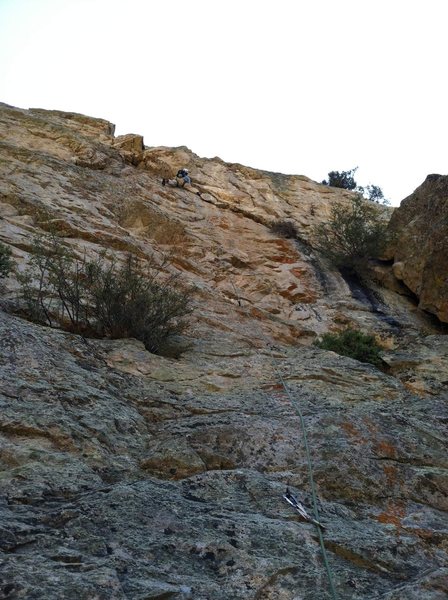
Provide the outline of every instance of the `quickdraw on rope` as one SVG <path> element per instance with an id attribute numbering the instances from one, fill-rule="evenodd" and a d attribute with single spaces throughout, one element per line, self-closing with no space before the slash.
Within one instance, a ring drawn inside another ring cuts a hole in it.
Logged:
<path id="1" fill-rule="evenodd" d="M 312 521 L 315 525 L 317 531 L 323 559 L 324 566 L 327 573 L 331 595 L 333 600 L 337 600 L 337 596 L 333 580 L 331 569 L 328 560 L 322 532 L 323 527 L 320 522 L 317 501 L 317 496 L 313 473 L 312 462 L 307 437 L 305 424 L 302 412 L 296 399 L 291 395 L 281 374 L 276 368 L 272 352 L 269 346 L 268 347 L 272 358 L 274 370 L 292 406 L 298 415 L 300 420 L 305 450 L 306 454 L 309 482 L 311 491 L 314 517 Z M 298 505 L 299 504 L 293 495 L 292 496 Z M 296 510 L 299 508 L 295 506 Z"/>
<path id="2" fill-rule="evenodd" d="M 325 529 L 325 526 L 315 519 L 312 518 L 307 512 L 305 508 L 298 500 L 290 491 L 288 485 L 285 493 L 283 497 L 286 502 L 292 506 L 293 506 L 303 519 L 310 522 L 323 529 Z"/>
<path id="3" fill-rule="evenodd" d="M 297 401 L 291 394 L 281 373 L 277 368 L 274 356 L 269 341 L 262 331 L 261 327 L 259 327 L 261 335 L 267 346 L 271 358 L 273 369 L 291 405 L 297 414 L 300 420 L 302 433 L 306 456 L 309 482 L 312 498 L 314 518 L 311 518 L 295 496 L 291 494 L 288 486 L 283 498 L 291 505 L 307 520 L 311 522 L 315 525 L 317 532 L 325 569 L 327 574 L 331 596 L 333 600 L 337 600 L 337 596 L 334 584 L 331 569 L 328 560 L 322 532 L 324 528 L 320 522 L 318 509 L 316 488 L 314 480 L 312 462 L 307 437 L 305 423 L 301 409 Z M 235 286 L 232 278 L 230 276 L 230 280 L 233 287 L 238 304 L 248 316 L 246 309 L 242 306 L 240 298 Z"/>

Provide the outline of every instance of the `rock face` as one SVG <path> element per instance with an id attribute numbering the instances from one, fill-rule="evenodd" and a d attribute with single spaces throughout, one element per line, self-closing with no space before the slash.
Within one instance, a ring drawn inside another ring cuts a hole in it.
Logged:
<path id="1" fill-rule="evenodd" d="M 429 175 L 423 184 L 412 194 L 402 202 L 391 218 L 390 227 L 396 237 L 390 257 L 394 259 L 393 274 L 400 280 L 418 297 L 420 308 L 434 314 L 443 322 L 448 322 L 448 176 Z"/>
<path id="2" fill-rule="evenodd" d="M 3 105 L 0 111 L 0 239 L 11 246 L 19 270 L 29 259 L 34 234 L 55 226 L 70 246 L 90 257 L 107 248 L 120 257 L 130 251 L 146 256 L 169 254 L 169 269 L 196 288 L 194 322 L 181 342 L 187 350 L 177 359 L 149 354 L 137 340 L 87 340 L 72 334 L 34 324 L 0 310 L 0 529 L 0 599 L 209 599 L 309 600 L 332 598 L 315 526 L 303 520 L 282 498 L 287 483 L 310 514 L 313 506 L 299 406 L 307 434 L 328 561 L 339 599 L 438 600 L 447 597 L 447 505 L 446 408 L 448 377 L 448 338 L 406 297 L 391 290 L 367 290 L 330 269 L 309 246 L 311 226 L 328 217 L 332 202 L 346 202 L 350 193 L 320 185 L 304 177 L 268 173 L 198 157 L 185 148 L 147 148 L 139 135 L 114 137 L 112 124 L 68 112 L 17 109 Z M 311 342 L 322 332 L 352 324 L 377 335 L 383 342 L 385 371 L 314 347 Z M 160 181 L 185 165 L 193 176 L 193 191 L 161 186 Z M 272 233 L 269 226 L 277 219 L 292 220 L 300 232 L 300 241 L 285 240 Z M 14 307 L 18 281 L 11 275 L 2 294 L 4 307 Z"/>

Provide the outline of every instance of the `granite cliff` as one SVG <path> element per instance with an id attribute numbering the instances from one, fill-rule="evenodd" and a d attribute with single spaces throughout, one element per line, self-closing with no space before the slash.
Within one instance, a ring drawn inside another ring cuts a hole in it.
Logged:
<path id="1" fill-rule="evenodd" d="M 301 420 L 293 405 L 299 404 L 307 433 L 328 561 L 338 599 L 443 600 L 448 592 L 446 410 L 448 390 L 448 355 L 446 299 L 446 179 L 431 176 L 400 208 L 390 212 L 396 243 L 383 262 L 373 266 L 378 279 L 368 289 L 331 268 L 313 249 L 312 227 L 328 219 L 333 202 L 349 202 L 351 192 L 323 186 L 303 176 L 289 176 L 199 157 L 186 148 L 146 148 L 140 135 L 114 136 L 114 126 L 106 121 L 76 114 L 0 105 L 0 241 L 10 246 L 19 272 L 29 260 L 34 234 L 56 228 L 66 244 L 88 257 L 105 248 L 120 257 L 131 251 L 141 257 L 170 256 L 166 267 L 194 288 L 195 310 L 190 329 L 177 342 L 183 353 L 176 358 L 151 354 L 136 340 L 89 339 L 29 322 L 17 314 L 17 275 L 11 274 L 2 289 L 0 319 L 0 530 L 0 599 L 213 599 L 320 600 L 332 597 L 315 526 L 304 520 L 282 498 L 287 483 L 311 514 L 312 498 Z M 377 336 L 382 345 L 383 370 L 317 348 L 312 344 L 320 334 L 352 325 Z M 189 191 L 160 185 L 182 166 L 189 167 L 195 189 Z M 297 225 L 299 239 L 285 239 L 271 232 L 272 222 L 287 219 Z"/>

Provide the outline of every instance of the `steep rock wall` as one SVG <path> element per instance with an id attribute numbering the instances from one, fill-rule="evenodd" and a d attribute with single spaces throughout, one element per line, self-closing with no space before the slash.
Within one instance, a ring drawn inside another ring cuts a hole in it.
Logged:
<path id="1" fill-rule="evenodd" d="M 339 599 L 440 600 L 447 595 L 447 512 L 446 413 L 448 370 L 448 341 L 406 298 L 387 290 L 377 303 L 366 302 L 306 244 L 311 226 L 328 217 L 332 201 L 347 202 L 348 193 L 324 187 L 304 177 L 275 174 L 197 157 L 187 149 L 145 148 L 139 135 L 113 137 L 113 126 L 105 121 L 59 111 L 23 110 L 3 106 L 0 111 L 0 239 L 11 246 L 19 269 L 28 261 L 34 234 L 55 226 L 68 244 L 92 257 L 105 248 L 120 257 L 130 250 L 142 257 L 170 253 L 170 268 L 197 289 L 195 321 L 184 340 L 187 351 L 177 360 L 150 354 L 135 340 L 85 340 L 72 334 L 36 325 L 0 310 L 1 594 L 6 598 L 102 600 L 166 598 L 205 600 L 234 598 L 280 600 L 331 598 L 315 526 L 301 519 L 282 498 L 287 483 L 310 513 L 312 501 L 301 422 L 289 398 L 299 402 L 307 431 L 329 563 Z M 316 348 L 311 343 L 319 333 L 348 324 L 378 333 L 390 347 L 382 353 L 390 373 Z M 170 176 L 181 166 L 188 166 L 199 193 L 161 186 L 161 177 Z M 285 217 L 296 222 L 302 241 L 285 240 L 271 233 L 269 223 Z M 2 296 L 5 305 L 14 305 L 18 282 L 11 275 Z"/>

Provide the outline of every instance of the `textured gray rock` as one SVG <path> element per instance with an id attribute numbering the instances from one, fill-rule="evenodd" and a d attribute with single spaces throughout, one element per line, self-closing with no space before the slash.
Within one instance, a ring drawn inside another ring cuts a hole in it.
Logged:
<path id="1" fill-rule="evenodd" d="M 181 393 L 170 391 L 172 381 L 161 382 L 150 375 L 127 374 L 107 364 L 120 346 L 135 353 L 135 347 L 122 342 L 90 341 L 87 347 L 77 336 L 49 330 L 1 313 L 0 333 L 3 343 L 0 356 L 2 381 L 0 429 L 1 433 L 3 558 L 2 583 L 6 598 L 199 598 L 330 598 L 314 526 L 301 521 L 281 497 L 288 480 L 302 502 L 311 510 L 311 498 L 299 419 L 278 384 L 277 369 L 303 409 L 312 455 L 329 559 L 340 598 L 390 597 L 441 598 L 446 551 L 447 469 L 444 406 L 446 393 L 427 400 L 410 393 L 398 380 L 360 363 L 315 349 L 287 349 L 276 353 L 276 371 L 268 349 L 243 357 L 250 365 L 248 377 L 234 378 L 232 390 L 207 392 L 200 371 L 189 383 L 190 389 Z M 188 356 L 177 361 L 185 370 L 191 360 L 194 373 L 196 358 Z M 230 360 L 237 372 L 241 355 Z M 159 359 L 141 350 L 150 363 Z"/>
<path id="2" fill-rule="evenodd" d="M 386 289 L 374 294 L 328 270 L 306 242 L 308 229 L 328 215 L 331 201 L 346 201 L 345 192 L 330 190 L 303 177 L 273 174 L 197 157 L 187 149 L 142 148 L 139 136 L 113 137 L 113 126 L 105 121 L 57 111 L 24 111 L 2 106 L 0 112 L 0 238 L 11 246 L 20 269 L 28 259 L 33 234 L 56 224 L 68 244 L 92 257 L 105 248 L 121 253 L 131 250 L 143 257 L 170 251 L 172 268 L 196 288 L 198 309 L 189 334 L 181 341 L 186 350 L 179 359 L 151 355 L 135 340 L 92 340 L 36 325 L 0 310 L 0 599 L 183 599 L 323 600 L 331 597 L 316 530 L 281 499 L 287 482 L 310 513 L 312 501 L 301 423 L 281 382 L 301 407 L 308 437 L 328 557 L 339 599 L 440 600 L 447 595 L 447 426 L 448 346 L 446 336 L 405 297 Z M 317 334 L 350 324 L 376 332 L 383 343 L 386 372 L 311 346 Z M 184 190 L 162 188 L 160 175 L 180 165 L 193 166 L 201 197 Z M 275 237 L 267 227 L 276 218 L 293 218 L 304 238 L 296 243 Z M 11 276 L 3 293 L 5 306 L 14 306 L 17 283 Z"/>

